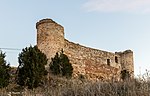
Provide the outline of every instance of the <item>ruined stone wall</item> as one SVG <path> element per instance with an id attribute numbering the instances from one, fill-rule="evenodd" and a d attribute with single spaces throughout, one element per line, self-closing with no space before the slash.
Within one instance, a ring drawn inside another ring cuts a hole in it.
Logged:
<path id="1" fill-rule="evenodd" d="M 40 50 L 44 53 L 45 53 L 50 63 L 52 57 L 54 57 L 56 53 L 57 52 L 61 51 L 63 49 L 65 54 L 69 57 L 70 61 L 72 64 L 74 69 L 74 73 L 73 73 L 75 77 L 80 75 L 84 75 L 85 76 L 89 79 L 106 79 L 119 78 L 121 70 L 127 70 L 134 73 L 133 60 L 133 52 L 131 51 L 117 52 L 115 53 L 99 50 L 83 46 L 69 41 L 64 38 L 64 29 L 63 27 L 52 20 L 50 19 L 45 19 L 38 21 L 36 25 L 37 31 L 37 45 Z"/>
<path id="2" fill-rule="evenodd" d="M 120 56 L 114 53 L 103 51 L 95 49 L 90 48 L 76 44 L 67 40 L 65 40 L 65 44 L 64 51 L 65 53 L 69 58 L 72 64 L 73 64 L 74 70 L 75 75 L 80 74 L 87 76 L 88 79 L 92 78 L 98 79 L 96 78 L 103 79 L 110 79 L 114 77 L 119 76 L 121 66 L 120 61 Z M 115 60 L 115 57 L 117 57 L 118 61 L 116 64 Z M 107 60 L 110 60 L 109 65 Z"/>

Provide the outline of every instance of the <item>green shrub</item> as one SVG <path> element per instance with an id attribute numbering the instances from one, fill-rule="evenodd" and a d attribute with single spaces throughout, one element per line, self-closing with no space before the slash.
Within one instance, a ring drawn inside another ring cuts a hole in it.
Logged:
<path id="1" fill-rule="evenodd" d="M 71 63 L 69 61 L 69 57 L 68 59 L 67 55 L 64 54 L 62 50 L 60 54 L 58 53 L 56 53 L 55 57 L 50 60 L 52 60 L 50 64 L 50 69 L 51 73 L 53 73 L 55 75 L 59 75 L 69 77 L 71 77 L 73 72 L 73 68 Z"/>
<path id="2" fill-rule="evenodd" d="M 18 59 L 19 61 L 19 65 L 17 69 L 17 84 L 19 84 L 21 86 L 28 86 L 29 89 L 31 89 L 35 88 L 39 86 L 43 83 L 43 80 L 47 74 L 47 71 L 45 70 L 45 66 L 47 63 L 47 59 L 45 54 L 40 51 L 37 47 L 37 46 L 32 47 L 32 46 L 28 47 L 27 47 L 24 49 L 22 51 L 19 55 Z"/>
<path id="3" fill-rule="evenodd" d="M 7 87 L 5 86 L 9 85 L 10 74 L 9 71 L 10 73 L 10 68 L 9 64 L 6 64 L 6 62 L 4 58 L 5 58 L 5 53 L 2 53 L 2 51 L 0 51 L 0 88 Z"/>

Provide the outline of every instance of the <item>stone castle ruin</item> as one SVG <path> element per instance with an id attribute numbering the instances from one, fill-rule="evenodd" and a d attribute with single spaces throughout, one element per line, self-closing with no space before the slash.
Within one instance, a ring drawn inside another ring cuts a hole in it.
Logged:
<path id="1" fill-rule="evenodd" d="M 57 52 L 61 51 L 63 48 L 65 54 L 69 57 L 70 61 L 72 64 L 73 68 L 73 72 L 74 76 L 77 76 L 82 75 L 89 79 L 103 79 L 101 80 L 107 79 L 118 78 L 119 80 L 121 70 L 125 70 L 128 71 L 133 78 L 134 74 L 134 70 L 133 57 L 133 53 L 131 50 L 127 50 L 123 52 L 116 52 L 114 53 L 100 50 L 87 47 L 71 42 L 64 38 L 64 30 L 63 26 L 62 26 L 51 19 L 45 19 L 38 21 L 36 25 L 37 33 L 37 45 L 40 50 L 44 53 L 45 53 L 50 63 L 52 57 L 54 57 L 56 53 Z"/>

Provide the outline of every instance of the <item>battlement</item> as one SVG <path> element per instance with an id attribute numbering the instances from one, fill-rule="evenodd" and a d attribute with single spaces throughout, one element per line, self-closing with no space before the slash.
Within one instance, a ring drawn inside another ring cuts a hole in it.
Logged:
<path id="1" fill-rule="evenodd" d="M 56 53 L 57 52 L 61 51 L 63 49 L 65 54 L 69 57 L 70 61 L 71 62 L 74 69 L 73 71 L 74 76 L 76 77 L 81 74 L 86 76 L 87 78 L 91 79 L 108 79 L 115 78 L 119 79 L 121 70 L 126 70 L 130 72 L 133 77 L 134 72 L 133 57 L 133 51 L 129 50 L 127 50 L 122 52 L 118 52 L 112 53 L 114 52 L 109 52 L 97 49 L 95 49 L 87 47 L 71 42 L 64 38 L 64 28 L 51 19 L 43 19 L 36 23 L 37 33 L 37 45 L 40 50 L 44 53 L 45 53 L 50 62 L 52 57 L 54 57 Z"/>

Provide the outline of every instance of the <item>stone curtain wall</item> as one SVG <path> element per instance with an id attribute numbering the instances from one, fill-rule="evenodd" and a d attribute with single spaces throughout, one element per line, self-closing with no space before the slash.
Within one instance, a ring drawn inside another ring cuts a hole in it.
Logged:
<path id="1" fill-rule="evenodd" d="M 51 59 L 51 58 L 55 56 L 56 52 L 60 52 L 63 48 L 65 54 L 68 56 L 72 64 L 74 69 L 74 73 L 73 73 L 75 77 L 80 76 L 78 75 L 83 75 L 89 79 L 99 79 L 103 80 L 106 79 L 119 78 L 121 70 L 128 70 L 132 75 L 132 77 L 134 73 L 133 60 L 133 52 L 130 50 L 129 50 L 122 52 L 118 52 L 114 53 L 100 50 L 94 49 L 77 44 L 74 43 L 69 41 L 64 38 L 64 28 L 59 24 L 58 24 L 51 19 L 45 19 L 38 21 L 36 25 L 37 31 L 37 45 L 40 50 L 44 53 L 45 53 L 49 61 L 48 64 L 50 63 Z"/>
<path id="2" fill-rule="evenodd" d="M 119 73 L 120 73 L 121 65 L 119 61 L 120 57 L 120 56 L 113 53 L 99 50 L 90 48 L 76 44 L 67 40 L 65 40 L 65 45 L 64 50 L 65 54 L 69 57 L 70 60 L 73 65 L 74 69 L 74 75 L 77 76 L 80 74 L 84 75 L 89 79 L 110 79 L 115 78 L 120 76 Z M 115 59 L 116 55 L 118 59 L 118 63 L 115 62 Z M 110 61 L 110 65 L 107 64 L 107 59 L 111 60 Z"/>

